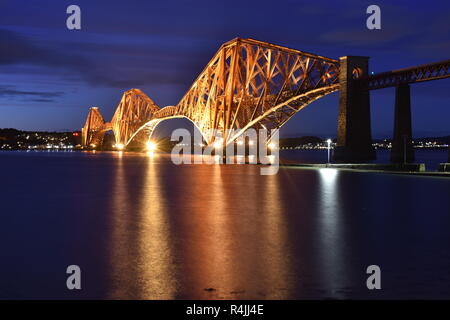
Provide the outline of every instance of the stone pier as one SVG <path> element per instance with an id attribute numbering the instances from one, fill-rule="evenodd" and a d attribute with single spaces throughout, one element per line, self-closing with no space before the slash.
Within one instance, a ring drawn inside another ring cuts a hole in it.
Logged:
<path id="1" fill-rule="evenodd" d="M 368 74 L 368 57 L 354 56 L 346 56 L 340 58 L 340 70 L 339 81 L 340 85 L 338 129 L 337 141 L 337 145 L 334 151 L 333 158 L 335 162 L 364 162 L 376 159 L 375 150 L 372 145 L 370 109 L 370 97 L 367 82 L 363 80 Z"/>
<path id="2" fill-rule="evenodd" d="M 395 163 L 409 163 L 415 160 L 414 152 L 412 142 L 411 108 L 410 97 L 410 86 L 407 84 L 396 87 L 395 105 L 394 132 L 392 142 L 391 161 Z"/>

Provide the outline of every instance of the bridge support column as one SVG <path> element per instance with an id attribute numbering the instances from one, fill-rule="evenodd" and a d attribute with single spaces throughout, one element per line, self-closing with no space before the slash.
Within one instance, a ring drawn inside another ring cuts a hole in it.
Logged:
<path id="1" fill-rule="evenodd" d="M 338 128 L 337 145 L 334 151 L 333 159 L 338 162 L 365 162 L 376 158 L 375 152 L 372 146 L 370 110 L 370 97 L 367 82 L 360 79 L 368 75 L 368 57 L 352 56 L 340 57 L 340 70 L 339 81 L 340 87 Z"/>
<path id="2" fill-rule="evenodd" d="M 394 131 L 392 143 L 391 157 L 391 161 L 396 163 L 413 162 L 415 158 L 412 142 L 411 108 L 410 97 L 410 87 L 407 83 L 396 87 L 395 106 Z"/>

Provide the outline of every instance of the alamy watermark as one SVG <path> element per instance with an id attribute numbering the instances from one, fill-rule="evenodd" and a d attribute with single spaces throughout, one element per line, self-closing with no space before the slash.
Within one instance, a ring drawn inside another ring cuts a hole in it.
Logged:
<path id="1" fill-rule="evenodd" d="M 245 131 L 234 138 L 237 133 L 235 130 L 228 130 L 219 133 L 213 136 L 212 143 L 205 144 L 202 135 L 196 130 L 193 135 L 186 129 L 177 129 L 172 132 L 171 141 L 178 142 L 171 151 L 171 159 L 174 164 L 200 164 L 204 163 L 209 164 L 259 164 L 263 165 L 260 169 L 261 175 L 273 175 L 277 173 L 279 169 L 279 134 L 278 130 L 273 130 L 269 131 L 265 129 L 258 130 L 251 128 Z"/>
<path id="2" fill-rule="evenodd" d="M 381 10 L 379 6 L 377 5 L 371 5 L 367 7 L 366 13 L 371 15 L 367 18 L 366 23 L 366 25 L 369 30 L 377 30 L 381 29 Z"/>
<path id="3" fill-rule="evenodd" d="M 66 281 L 66 285 L 69 290 L 81 290 L 81 268 L 77 265 L 69 265 L 66 270 L 66 274 L 70 274 L 69 275 Z"/>
<path id="4" fill-rule="evenodd" d="M 81 10 L 79 6 L 77 5 L 71 5 L 67 7 L 66 12 L 67 14 L 71 14 L 67 17 L 66 22 L 66 27 L 70 30 L 80 30 L 81 28 Z"/>
<path id="5" fill-rule="evenodd" d="M 370 275 L 367 279 L 366 281 L 366 285 L 369 290 L 375 290 L 373 289 L 380 290 L 381 288 L 381 268 L 377 265 L 371 265 L 367 267 L 366 272 L 366 273 Z"/>

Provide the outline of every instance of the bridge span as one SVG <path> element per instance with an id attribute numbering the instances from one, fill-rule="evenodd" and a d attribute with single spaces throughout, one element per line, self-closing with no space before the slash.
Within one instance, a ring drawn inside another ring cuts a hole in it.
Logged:
<path id="1" fill-rule="evenodd" d="M 198 128 L 207 144 L 211 144 L 219 135 L 224 146 L 232 143 L 248 128 L 278 130 L 294 115 L 312 102 L 335 91 L 340 91 L 337 147 L 334 153 L 335 161 L 365 161 L 375 158 L 371 136 L 369 91 L 393 86 L 397 87 L 394 142 L 400 139 L 396 153 L 402 153 L 404 147 L 412 150 L 411 142 L 409 88 L 410 83 L 447 78 L 450 74 L 450 60 L 432 64 L 371 75 L 368 71 L 368 57 L 346 56 L 337 60 L 306 52 L 251 39 L 236 38 L 222 45 L 190 87 L 178 104 L 161 108 L 149 97 L 139 89 L 131 89 L 124 93 L 111 121 L 105 121 L 98 108 L 91 108 L 82 131 L 82 143 L 84 147 L 95 147 L 101 145 L 105 132 L 113 130 L 116 144 L 125 147 L 133 140 L 148 141 L 157 125 L 164 120 L 175 118 L 187 118 Z"/>

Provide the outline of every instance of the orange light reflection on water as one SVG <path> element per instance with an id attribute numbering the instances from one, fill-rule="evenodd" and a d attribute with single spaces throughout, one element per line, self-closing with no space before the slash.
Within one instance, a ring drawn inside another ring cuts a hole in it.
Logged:
<path id="1" fill-rule="evenodd" d="M 287 235 L 287 224 L 283 209 L 279 181 L 276 176 L 265 176 L 262 184 L 258 166 L 196 165 L 175 166 L 171 164 L 162 165 L 157 158 L 144 156 L 132 165 L 124 165 L 129 155 L 117 158 L 117 166 L 112 188 L 113 197 L 110 256 L 111 270 L 111 298 L 164 299 L 281 299 L 289 296 L 291 289 L 289 277 L 292 273 Z"/>

